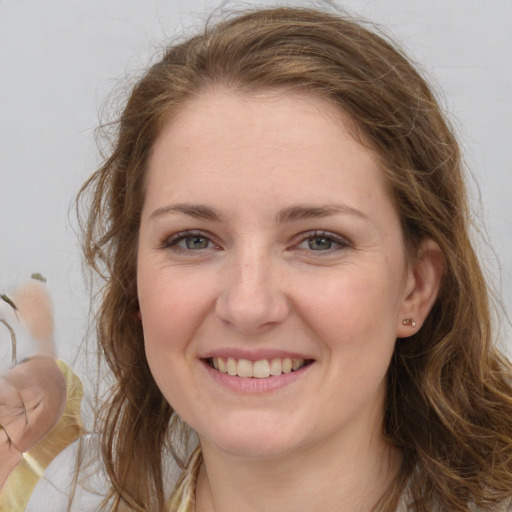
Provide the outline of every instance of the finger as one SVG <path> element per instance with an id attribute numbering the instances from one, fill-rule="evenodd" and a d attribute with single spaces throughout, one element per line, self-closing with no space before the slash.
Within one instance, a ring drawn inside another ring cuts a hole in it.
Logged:
<path id="1" fill-rule="evenodd" d="M 13 384 L 6 378 L 0 376 L 0 426 L 2 427 L 4 435 L 8 437 L 10 444 L 13 444 L 13 438 L 17 438 L 18 434 L 26 429 L 27 421 L 25 407 L 22 396 Z"/>
<path id="2" fill-rule="evenodd" d="M 45 355 L 51 357 L 55 357 L 55 353 L 53 343 L 53 335 L 54 329 L 52 303 L 46 287 L 43 282 L 32 278 L 14 293 L 12 299 L 16 306 L 18 311 L 29 330 L 33 338 L 38 342 L 36 350 L 38 355 Z"/>
<path id="3" fill-rule="evenodd" d="M 0 374 L 7 372 L 16 362 L 24 359 L 37 352 L 36 345 L 27 327 L 24 323 L 17 309 L 13 308 L 10 301 L 0 300 Z"/>
<path id="4" fill-rule="evenodd" d="M 36 357 L 21 364 L 12 369 L 5 377 L 18 392 L 19 399 L 16 403 L 13 395 L 9 395 L 12 407 L 6 414 L 11 414 L 11 420 L 6 428 L 13 444 L 21 451 L 27 451 L 40 440 L 46 436 L 59 420 L 64 410 L 66 398 L 66 385 L 64 376 L 53 359 L 45 357 Z"/>
<path id="5" fill-rule="evenodd" d="M 0 489 L 1 489 L 7 478 L 10 473 L 22 458 L 22 453 L 15 448 L 10 441 L 10 438 L 4 430 L 0 428 Z"/>

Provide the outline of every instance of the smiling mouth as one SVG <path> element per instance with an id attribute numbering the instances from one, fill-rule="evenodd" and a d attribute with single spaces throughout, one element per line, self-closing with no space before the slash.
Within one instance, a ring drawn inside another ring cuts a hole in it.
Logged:
<path id="1" fill-rule="evenodd" d="M 279 358 L 265 359 L 254 361 L 243 359 L 212 357 L 204 360 L 210 367 L 219 372 L 243 378 L 253 378 L 264 379 L 290 373 L 297 371 L 313 362 L 311 359 Z"/>

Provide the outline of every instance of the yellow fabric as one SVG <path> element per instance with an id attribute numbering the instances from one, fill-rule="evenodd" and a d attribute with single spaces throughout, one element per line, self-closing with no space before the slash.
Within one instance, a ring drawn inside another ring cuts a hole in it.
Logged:
<path id="1" fill-rule="evenodd" d="M 197 479 L 202 461 L 202 453 L 199 445 L 191 455 L 186 468 L 180 478 L 170 498 L 166 504 L 166 512 L 195 512 L 195 491 Z"/>
<path id="2" fill-rule="evenodd" d="M 10 474 L 0 493 L 0 512 L 23 512 L 38 481 L 47 466 L 61 451 L 83 433 L 83 427 L 81 417 L 81 403 L 83 392 L 81 381 L 65 362 L 58 360 L 57 364 L 65 377 L 67 386 L 66 405 L 63 415 L 57 424 L 48 435 L 28 452 L 24 453 L 21 461 Z"/>

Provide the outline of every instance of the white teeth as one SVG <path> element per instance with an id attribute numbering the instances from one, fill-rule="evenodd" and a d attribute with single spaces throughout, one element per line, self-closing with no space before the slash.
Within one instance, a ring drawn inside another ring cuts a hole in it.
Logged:
<path id="1" fill-rule="evenodd" d="M 282 364 L 281 359 L 275 358 L 270 361 L 270 374 L 274 376 L 279 375 L 282 373 Z"/>
<path id="2" fill-rule="evenodd" d="M 246 359 L 237 359 L 230 357 L 226 359 L 219 357 L 215 357 L 210 360 L 212 367 L 222 373 L 227 373 L 232 376 L 236 376 L 244 378 L 250 378 L 252 377 L 261 379 L 288 373 L 295 371 L 301 368 L 306 364 L 306 360 L 302 359 L 282 358 L 274 358 L 270 360 L 264 359 L 253 362 Z"/>
<path id="3" fill-rule="evenodd" d="M 286 373 L 290 373 L 292 370 L 292 362 L 291 358 L 284 358 L 282 364 L 282 372 L 286 374 Z"/>
<path id="4" fill-rule="evenodd" d="M 228 374 L 233 376 L 237 375 L 238 367 L 237 362 L 233 357 L 232 359 L 231 357 L 227 359 L 227 366 L 226 364 Z"/>
<path id="5" fill-rule="evenodd" d="M 239 359 L 238 362 L 238 369 L 237 373 L 239 377 L 252 377 L 253 375 L 253 365 L 251 361 L 244 359 Z"/>
<path id="6" fill-rule="evenodd" d="M 268 360 L 264 359 L 265 360 L 259 360 L 254 362 L 253 367 L 253 377 L 260 378 L 265 378 L 269 377 L 270 373 L 270 366 Z"/>

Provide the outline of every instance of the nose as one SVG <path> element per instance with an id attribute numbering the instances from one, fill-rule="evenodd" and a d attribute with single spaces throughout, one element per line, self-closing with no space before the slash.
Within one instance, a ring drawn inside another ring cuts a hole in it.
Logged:
<path id="1" fill-rule="evenodd" d="M 286 294 L 283 288 L 284 282 L 279 263 L 273 260 L 272 255 L 260 253 L 256 254 L 253 250 L 252 254 L 247 254 L 227 264 L 222 276 L 222 288 L 217 299 L 215 308 L 217 316 L 222 322 L 243 333 L 258 333 L 283 322 L 289 314 L 289 305 Z"/>

